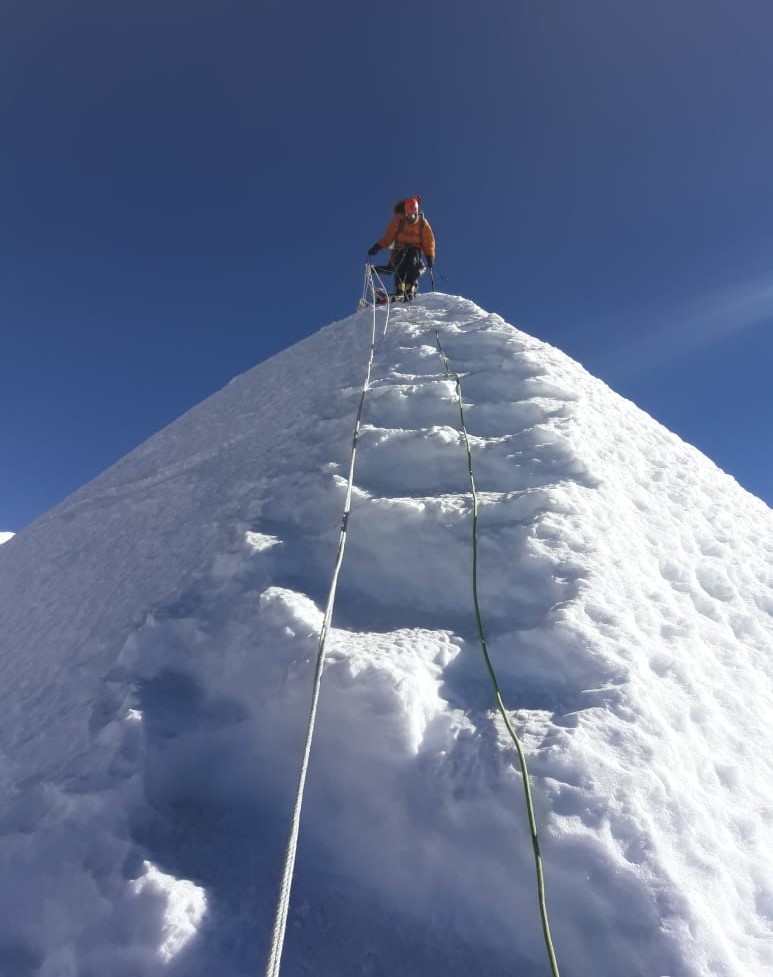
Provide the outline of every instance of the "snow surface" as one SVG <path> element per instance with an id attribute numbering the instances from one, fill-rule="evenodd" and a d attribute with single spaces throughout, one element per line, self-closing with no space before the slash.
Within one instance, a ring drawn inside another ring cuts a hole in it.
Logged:
<path id="1" fill-rule="evenodd" d="M 773 757 L 769 745 L 773 700 L 773 520 L 770 510 L 702 456 L 562 354 L 462 299 L 434 293 L 396 310 L 377 349 L 358 453 L 355 492 L 306 799 L 283 974 L 455 977 L 547 974 L 521 783 L 491 693 L 475 634 L 471 594 L 471 506 L 455 391 L 434 346 L 435 328 L 461 380 L 480 502 L 480 594 L 492 658 L 530 762 L 554 940 L 562 977 L 746 977 L 773 974 Z M 239 977 L 263 972 L 309 702 L 318 632 L 337 545 L 352 432 L 370 341 L 369 310 L 334 324 L 238 378 L 23 531 L 0 551 L 0 974 L 16 977 Z"/>
<path id="2" fill-rule="evenodd" d="M 14 535 L 14 533 L 8 532 L 0 532 L 0 545 L 1 545 L 11 539 Z"/>

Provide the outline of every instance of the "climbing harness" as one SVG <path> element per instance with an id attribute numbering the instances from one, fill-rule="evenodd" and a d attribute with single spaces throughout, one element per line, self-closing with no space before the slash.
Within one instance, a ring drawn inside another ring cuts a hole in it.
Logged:
<path id="1" fill-rule="evenodd" d="M 459 407 L 461 431 L 466 450 L 468 473 L 472 503 L 472 584 L 474 610 L 479 641 L 493 690 L 498 710 L 513 743 L 519 760 L 526 803 L 536 871 L 539 906 L 545 944 L 553 977 L 559 977 L 558 966 L 550 932 L 545 893 L 544 878 L 535 814 L 525 754 L 519 738 L 505 707 L 496 674 L 489 654 L 478 597 L 478 496 L 474 478 L 471 446 L 465 420 L 460 374 L 452 370 L 440 340 L 439 331 L 435 329 L 436 347 L 444 365 L 446 375 L 454 381 Z"/>
<path id="2" fill-rule="evenodd" d="M 315 729 L 322 677 L 326 653 L 326 640 L 331 624 L 339 575 L 343 560 L 351 509 L 356 453 L 362 416 L 366 395 L 369 389 L 376 343 L 376 283 L 381 281 L 370 265 L 366 265 L 364 291 L 370 290 L 372 302 L 372 321 L 369 357 L 353 431 L 352 445 L 344 506 L 339 535 L 338 547 L 324 616 L 319 638 L 310 712 L 299 776 L 274 925 L 270 952 L 266 970 L 266 977 L 279 977 L 297 849 L 303 800 L 313 738 Z M 382 337 L 386 334 L 389 322 L 389 304 L 387 304 L 385 321 Z"/>

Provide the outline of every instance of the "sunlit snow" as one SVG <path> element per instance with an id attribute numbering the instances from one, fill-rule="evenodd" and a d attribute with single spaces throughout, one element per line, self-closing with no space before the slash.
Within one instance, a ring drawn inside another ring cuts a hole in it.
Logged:
<path id="1" fill-rule="evenodd" d="M 520 776 L 494 705 L 475 630 L 471 577 L 471 500 L 455 390 L 435 346 L 435 329 L 461 382 L 480 502 L 479 596 L 494 666 L 530 763 L 554 942 L 562 977 L 760 977 L 773 969 L 773 516 L 707 459 L 562 354 L 460 298 L 432 293 L 393 313 L 378 343 L 359 445 L 349 537 L 333 622 L 300 840 L 282 973 L 382 977 L 533 977 L 548 974 Z M 357 405 L 368 356 L 371 314 L 367 309 L 321 331 L 235 380 L 18 535 L 0 554 L 0 972 L 18 977 L 235 977 L 263 972 L 305 729 L 318 636 L 337 545 Z"/>

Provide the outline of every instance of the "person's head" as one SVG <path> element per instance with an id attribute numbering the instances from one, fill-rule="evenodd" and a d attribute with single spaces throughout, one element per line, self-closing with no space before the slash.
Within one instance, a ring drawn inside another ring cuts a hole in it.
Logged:
<path id="1" fill-rule="evenodd" d="M 420 197 L 417 196 L 408 198 L 403 201 L 403 212 L 408 221 L 412 223 L 418 220 L 420 211 L 419 209 Z"/>

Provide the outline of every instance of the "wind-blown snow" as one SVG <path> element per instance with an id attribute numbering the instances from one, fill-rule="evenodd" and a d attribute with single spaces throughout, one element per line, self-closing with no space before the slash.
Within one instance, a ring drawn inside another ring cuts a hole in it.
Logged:
<path id="1" fill-rule="evenodd" d="M 480 599 L 492 657 L 530 761 L 555 947 L 563 977 L 756 977 L 773 972 L 773 760 L 768 742 L 773 703 L 773 520 L 770 510 L 702 456 L 559 352 L 462 299 L 433 293 L 394 313 L 376 354 L 358 453 L 353 510 L 322 691 L 285 953 L 285 974 L 528 975 L 547 973 L 520 777 L 493 703 L 475 633 L 471 589 L 471 506 L 454 387 L 435 348 L 434 329 L 462 383 L 480 504 Z M 306 719 L 319 627 L 336 549 L 354 419 L 370 341 L 368 310 L 333 325 L 238 378 L 21 533 L 0 552 L 0 973 L 22 977 L 135 977 L 255 974 L 265 961 Z"/>

